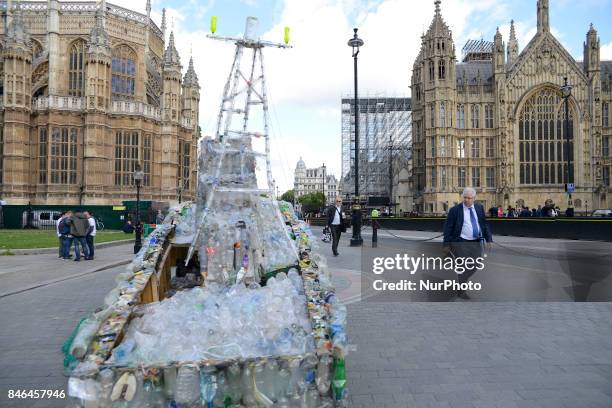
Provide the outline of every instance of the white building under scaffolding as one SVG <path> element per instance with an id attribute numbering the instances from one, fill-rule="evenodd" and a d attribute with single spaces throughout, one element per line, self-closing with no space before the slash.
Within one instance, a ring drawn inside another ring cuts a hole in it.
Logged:
<path id="1" fill-rule="evenodd" d="M 411 99 L 398 97 L 359 98 L 359 196 L 375 197 L 391 197 L 393 167 L 400 161 L 408 161 L 411 156 L 412 133 L 411 124 Z M 342 99 L 342 165 L 341 190 L 343 197 L 354 195 L 355 122 L 354 99 L 348 97 Z"/>

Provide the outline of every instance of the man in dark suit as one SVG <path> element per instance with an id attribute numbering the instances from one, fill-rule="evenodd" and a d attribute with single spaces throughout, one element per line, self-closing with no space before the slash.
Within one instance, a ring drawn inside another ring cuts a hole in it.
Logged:
<path id="1" fill-rule="evenodd" d="M 487 241 L 487 249 L 490 249 L 492 237 L 488 224 L 486 220 L 484 208 L 481 204 L 475 203 L 476 191 L 472 188 L 468 187 L 463 190 L 462 197 L 463 202 L 451 208 L 447 217 L 444 227 L 444 233 L 443 246 L 456 257 L 464 257 L 477 258 L 483 256 L 482 240 Z M 458 276 L 459 283 L 466 283 L 476 270 L 475 266 L 467 269 Z M 462 299 L 468 300 L 469 296 L 463 290 L 459 290 L 457 294 Z"/>
<path id="2" fill-rule="evenodd" d="M 332 250 L 334 257 L 339 255 L 337 248 L 341 234 L 344 230 L 344 221 L 342 213 L 342 198 L 336 198 L 335 205 L 331 206 L 327 209 L 327 225 L 330 227 L 332 236 Z"/>

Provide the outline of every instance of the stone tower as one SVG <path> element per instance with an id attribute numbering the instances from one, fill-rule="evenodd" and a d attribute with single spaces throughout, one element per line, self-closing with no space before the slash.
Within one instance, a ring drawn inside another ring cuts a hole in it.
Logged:
<path id="1" fill-rule="evenodd" d="M 31 84 L 32 51 L 30 45 L 30 35 L 23 22 L 19 5 L 13 10 L 8 10 L 11 16 L 10 23 L 7 27 L 5 45 L 2 51 L 4 62 L 4 76 L 3 80 L 4 92 L 3 98 L 4 110 L 3 149 L 3 161 L 4 169 L 2 184 L 12 184 L 12 194 L 17 197 L 26 197 L 29 192 L 29 185 L 35 181 L 35 175 L 30 167 L 29 157 L 31 153 L 31 149 L 35 149 L 30 140 Z"/>

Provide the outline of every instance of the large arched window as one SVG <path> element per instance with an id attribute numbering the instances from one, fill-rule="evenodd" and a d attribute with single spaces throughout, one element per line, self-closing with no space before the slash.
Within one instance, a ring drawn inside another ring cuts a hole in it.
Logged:
<path id="1" fill-rule="evenodd" d="M 84 51 L 85 43 L 81 39 L 71 43 L 69 55 L 69 83 L 68 85 L 69 95 L 77 97 L 83 96 L 84 92 Z"/>
<path id="2" fill-rule="evenodd" d="M 113 51 L 112 60 L 112 97 L 115 99 L 133 99 L 135 91 L 135 81 L 136 73 L 135 69 L 136 65 L 136 55 L 131 48 L 125 45 L 117 46 Z"/>
<path id="3" fill-rule="evenodd" d="M 519 135 L 520 183 L 535 185 L 564 184 L 566 179 L 567 165 L 567 147 L 565 131 L 565 113 L 563 101 L 559 92 L 551 87 L 541 90 L 530 97 L 525 103 L 518 117 Z M 574 125 L 573 120 L 574 114 L 570 107 L 569 130 L 570 144 L 569 149 L 570 157 L 573 157 L 573 131 Z M 573 182 L 573 174 L 570 170 L 570 182 Z"/>

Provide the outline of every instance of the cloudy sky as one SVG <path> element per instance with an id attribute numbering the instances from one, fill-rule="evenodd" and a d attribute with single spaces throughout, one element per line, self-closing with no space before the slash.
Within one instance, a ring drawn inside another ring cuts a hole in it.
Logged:
<path id="1" fill-rule="evenodd" d="M 329 172 L 339 176 L 341 155 L 340 128 L 340 98 L 352 93 L 353 76 L 351 50 L 346 44 L 354 27 L 359 27 L 359 35 L 366 42 L 359 55 L 359 73 L 360 95 L 410 96 L 409 88 L 412 64 L 419 50 L 421 34 L 426 31 L 434 13 L 434 1 L 383 0 L 153 0 L 153 18 L 160 25 L 162 7 L 167 9 L 168 23 L 174 30 L 185 70 L 191 52 L 202 89 L 200 123 L 204 134 L 213 134 L 222 91 L 231 64 L 234 48 L 229 45 L 207 39 L 210 17 L 218 16 L 217 35 L 242 35 L 246 16 L 255 16 L 259 18 L 261 38 L 282 43 L 284 26 L 290 26 L 292 50 L 267 49 L 265 55 L 271 112 L 272 154 L 274 176 L 283 191 L 291 187 L 296 162 L 301 155 L 309 168 L 325 163 Z M 491 41 L 498 25 L 505 42 L 508 38 L 510 20 L 514 18 L 521 50 L 536 32 L 536 0 L 444 0 L 441 5 L 443 17 L 452 30 L 458 54 L 467 40 L 484 38 Z M 582 45 L 590 23 L 598 30 L 602 47 L 602 60 L 612 58 L 612 0 L 551 0 L 550 19 L 553 33 L 575 58 L 582 60 Z M 146 0 L 108 0 L 144 13 Z"/>

